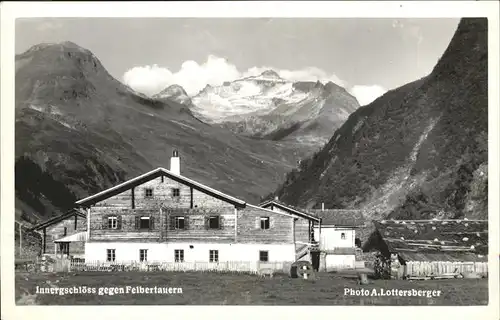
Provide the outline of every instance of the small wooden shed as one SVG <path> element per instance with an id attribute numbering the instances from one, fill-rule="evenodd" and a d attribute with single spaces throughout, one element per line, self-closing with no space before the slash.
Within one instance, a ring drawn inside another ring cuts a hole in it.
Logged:
<path id="1" fill-rule="evenodd" d="M 384 261 L 390 266 L 392 278 L 422 277 L 437 277 L 444 275 L 473 272 L 483 276 L 488 274 L 488 220 L 433 220 L 383 220 L 374 222 L 376 230 L 365 250 L 377 250 Z"/>

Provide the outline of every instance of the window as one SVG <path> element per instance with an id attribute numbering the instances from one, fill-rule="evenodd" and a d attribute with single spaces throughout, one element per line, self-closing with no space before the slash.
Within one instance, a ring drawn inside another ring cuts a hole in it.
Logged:
<path id="1" fill-rule="evenodd" d="M 140 260 L 141 262 L 146 261 L 147 261 L 147 251 L 149 250 L 145 249 L 141 249 L 139 250 Z"/>
<path id="2" fill-rule="evenodd" d="M 114 249 L 107 249 L 107 261 L 110 262 L 114 262 L 116 257 L 115 255 L 115 251 L 117 250 Z"/>
<path id="3" fill-rule="evenodd" d="M 69 255 L 69 243 L 65 242 L 61 243 L 59 243 L 59 252 L 63 254 L 64 255 Z"/>
<path id="4" fill-rule="evenodd" d="M 346 234 L 345 233 L 341 233 L 341 239 L 344 240 L 346 239 Z"/>
<path id="5" fill-rule="evenodd" d="M 268 251 L 259 251 L 259 261 L 262 262 L 268 262 L 269 260 L 269 256 Z"/>
<path id="6" fill-rule="evenodd" d="M 111 229 L 117 229 L 117 217 L 108 217 L 108 228 Z"/>
<path id="7" fill-rule="evenodd" d="M 67 227 L 64 227 L 63 234 L 63 236 L 66 236 L 67 234 Z"/>
<path id="8" fill-rule="evenodd" d="M 149 229 L 150 227 L 150 218 L 148 217 L 141 217 L 140 220 L 140 226 L 139 224 L 140 229 Z"/>
<path id="9" fill-rule="evenodd" d="M 184 262 L 184 250 L 175 250 L 175 262 Z"/>
<path id="10" fill-rule="evenodd" d="M 220 228 L 219 217 L 217 216 L 210 216 L 209 219 L 209 228 L 212 229 L 218 229 Z"/>
<path id="11" fill-rule="evenodd" d="M 270 227 L 270 218 L 268 217 L 261 217 L 260 220 L 261 229 L 269 229 Z"/>
<path id="12" fill-rule="evenodd" d="M 209 262 L 218 262 L 219 260 L 218 250 L 209 250 Z"/>
<path id="13" fill-rule="evenodd" d="M 173 188 L 172 191 L 172 196 L 175 197 L 179 197 L 180 195 L 180 189 L 178 188 Z"/>
<path id="14" fill-rule="evenodd" d="M 361 248 L 362 244 L 360 238 L 355 238 L 355 246 L 359 248 Z"/>
<path id="15" fill-rule="evenodd" d="M 174 228 L 177 229 L 185 229 L 185 217 L 179 216 L 174 218 Z"/>
<path id="16" fill-rule="evenodd" d="M 145 196 L 146 198 L 150 198 L 153 197 L 153 189 L 151 188 L 146 188 L 145 191 Z"/>

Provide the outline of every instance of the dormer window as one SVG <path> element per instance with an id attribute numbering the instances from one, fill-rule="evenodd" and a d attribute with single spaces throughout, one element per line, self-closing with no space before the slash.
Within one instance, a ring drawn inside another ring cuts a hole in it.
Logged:
<path id="1" fill-rule="evenodd" d="M 153 189 L 151 188 L 146 188 L 145 191 L 145 197 L 148 198 L 152 198 L 153 196 Z"/>

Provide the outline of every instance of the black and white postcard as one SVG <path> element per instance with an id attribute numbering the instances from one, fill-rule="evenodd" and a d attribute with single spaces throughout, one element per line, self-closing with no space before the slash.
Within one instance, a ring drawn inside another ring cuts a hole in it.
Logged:
<path id="1" fill-rule="evenodd" d="M 331 317 L 339 311 L 312 307 L 352 306 L 342 317 L 400 317 L 403 313 L 367 306 L 448 307 L 440 317 L 498 319 L 499 278 L 498 197 L 498 2 L 364 2 L 317 2 L 171 2 L 143 5 L 136 3 L 2 3 L 2 303 L 5 320 L 39 316 L 27 307 L 35 305 L 59 317 L 58 306 L 85 306 L 80 315 L 73 311 L 67 316 L 113 316 L 138 318 L 156 310 L 147 306 L 162 306 L 158 314 L 166 316 L 173 305 L 182 305 L 195 318 L 221 315 L 257 317 Z M 423 317 L 419 308 L 413 308 L 410 317 Z M 253 309 L 269 305 L 288 307 L 282 309 Z M 245 311 L 231 311 L 226 306 L 245 306 Z M 98 306 L 122 306 L 118 309 L 94 309 Z M 217 307 L 201 311 L 191 306 Z"/>

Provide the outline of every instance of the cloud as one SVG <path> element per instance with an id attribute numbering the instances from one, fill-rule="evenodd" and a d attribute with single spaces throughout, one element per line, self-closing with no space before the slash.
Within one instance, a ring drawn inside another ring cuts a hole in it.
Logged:
<path id="1" fill-rule="evenodd" d="M 273 70 L 277 72 L 281 78 L 293 81 L 320 81 L 324 83 L 331 81 L 338 85 L 348 88 L 348 84 L 333 74 L 329 74 L 319 68 L 313 67 L 304 68 L 297 70 L 278 69 L 266 66 L 260 67 L 252 67 L 243 72 L 238 70 L 236 66 L 230 63 L 226 59 L 210 55 L 204 63 L 200 64 L 191 60 L 185 61 L 177 72 L 173 72 L 166 68 L 157 65 L 145 66 L 140 66 L 129 69 L 123 76 L 123 82 L 136 91 L 151 96 L 174 84 L 182 86 L 190 97 L 195 95 L 207 85 L 216 86 L 221 85 L 226 81 L 233 81 L 240 78 L 258 75 L 267 70 Z M 387 90 L 378 85 L 355 85 L 350 88 L 349 92 L 356 97 L 361 105 L 366 105 L 385 93 Z"/>
<path id="2" fill-rule="evenodd" d="M 231 81 L 245 77 L 258 75 L 264 71 L 271 69 L 277 72 L 282 78 L 293 81 L 320 81 L 324 82 L 331 81 L 341 86 L 345 83 L 336 76 L 332 74 L 328 74 L 322 70 L 314 67 L 310 67 L 297 70 L 282 70 L 270 67 L 252 67 L 245 71 L 238 70 L 236 66 L 230 63 L 225 59 L 210 54 L 203 65 L 191 60 L 185 61 L 177 72 L 173 72 L 166 68 L 157 65 L 147 66 L 140 66 L 129 69 L 123 76 L 123 82 L 134 90 L 150 96 L 159 92 L 170 85 L 175 84 L 182 86 L 189 95 L 195 95 L 208 84 L 214 86 L 220 85 L 226 81 Z"/>
<path id="3" fill-rule="evenodd" d="M 63 27 L 63 23 L 59 21 L 53 20 L 47 20 L 42 22 L 36 26 L 36 29 L 41 32 L 46 32 L 53 31 L 59 29 L 60 29 Z"/>
<path id="4" fill-rule="evenodd" d="M 372 102 L 377 98 L 381 96 L 388 91 L 382 87 L 378 85 L 354 85 L 349 91 L 352 95 L 356 97 L 361 106 L 367 105 Z"/>

